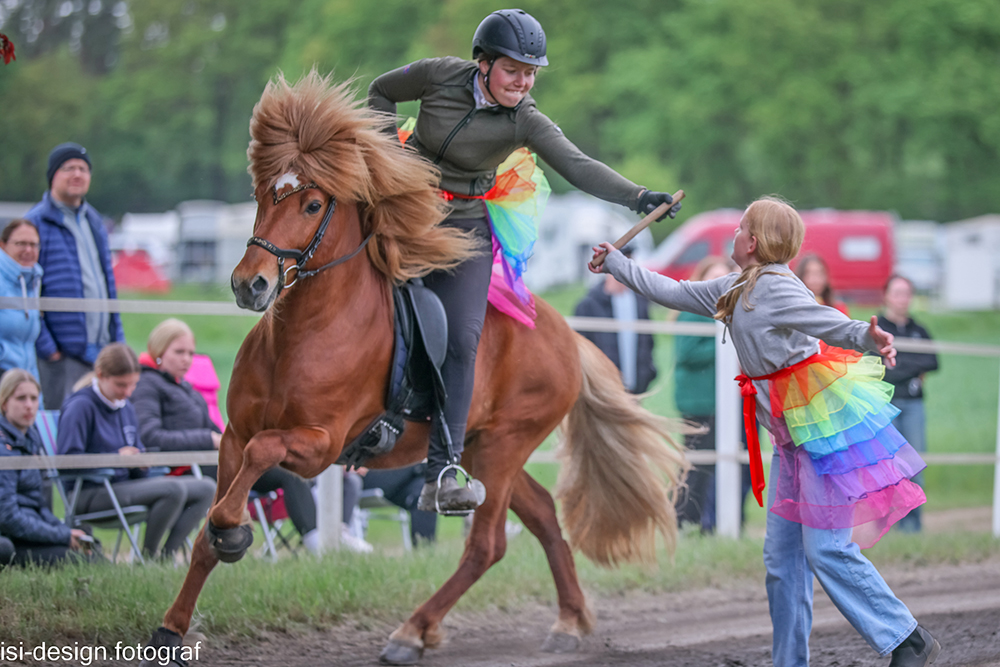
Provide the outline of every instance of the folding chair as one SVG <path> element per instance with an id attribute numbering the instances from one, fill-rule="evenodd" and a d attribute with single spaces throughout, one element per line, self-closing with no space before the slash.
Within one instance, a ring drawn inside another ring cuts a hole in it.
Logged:
<path id="1" fill-rule="evenodd" d="M 410 516 L 408 511 L 395 505 L 385 498 L 383 490 L 380 488 L 364 489 L 359 500 L 359 505 L 356 511 L 360 519 L 363 533 L 367 532 L 368 522 L 373 519 L 381 519 L 395 521 L 400 523 L 404 550 L 409 551 L 413 548 L 410 526 Z M 384 508 L 390 508 L 392 512 L 372 511 Z"/>
<path id="2" fill-rule="evenodd" d="M 128 536 L 131 547 L 131 554 L 142 564 L 144 560 L 138 542 L 138 525 L 146 521 L 148 514 L 148 507 L 141 505 L 121 506 L 113 489 L 110 481 L 114 476 L 114 471 L 110 469 L 100 469 L 78 474 L 68 473 L 60 473 L 53 468 L 48 470 L 48 475 L 53 481 L 64 507 L 64 523 L 74 527 L 84 524 L 103 529 L 118 529 L 118 534 L 116 543 L 112 556 L 112 562 L 116 559 L 121 545 L 123 534 Z M 103 485 L 113 505 L 113 509 L 79 514 L 75 511 L 80 490 L 84 481 L 96 482 Z M 36 418 L 36 422 L 46 455 L 53 456 L 55 451 L 59 412 L 55 410 L 40 410 Z M 63 484 L 64 481 L 73 481 L 73 491 L 68 495 Z"/>

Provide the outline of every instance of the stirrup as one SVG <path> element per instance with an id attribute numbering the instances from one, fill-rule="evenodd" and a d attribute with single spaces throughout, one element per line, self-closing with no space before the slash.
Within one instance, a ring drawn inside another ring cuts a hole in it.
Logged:
<path id="1" fill-rule="evenodd" d="M 438 474 L 434 500 L 435 504 L 435 510 L 438 514 L 446 516 L 467 516 L 473 514 L 475 509 L 442 511 L 439 500 L 439 496 L 441 489 L 441 483 L 444 478 L 445 471 L 453 469 L 461 473 L 464 477 L 466 481 L 465 486 L 473 491 L 476 498 L 477 507 L 484 503 L 486 496 L 486 489 L 482 482 L 473 478 L 462 466 L 457 463 L 451 463 L 443 468 Z"/>

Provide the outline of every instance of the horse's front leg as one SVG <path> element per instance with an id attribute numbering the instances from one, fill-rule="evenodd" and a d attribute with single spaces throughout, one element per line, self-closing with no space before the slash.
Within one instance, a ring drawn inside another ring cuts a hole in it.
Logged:
<path id="1" fill-rule="evenodd" d="M 190 566 L 181 589 L 177 597 L 165 615 L 161 627 L 154 632 L 148 644 L 157 649 L 164 647 L 179 647 L 189 628 L 193 612 L 200 593 L 211 572 L 219 561 L 214 549 L 210 547 L 204 527 L 199 533 L 192 549 Z M 244 443 L 235 435 L 233 429 L 226 429 L 222 439 L 217 477 L 216 504 L 224 496 L 235 478 L 241 466 Z M 144 660 L 139 667 L 153 667 L 157 662 Z M 180 663 L 175 661 L 168 663 L 172 666 Z"/>
<path id="2" fill-rule="evenodd" d="M 163 625 L 152 636 L 149 645 L 156 647 L 178 647 L 188 630 L 197 599 L 210 573 L 223 555 L 229 560 L 239 560 L 252 541 L 252 529 L 242 524 L 250 488 L 264 471 L 280 463 L 297 472 L 316 472 L 329 456 L 330 436 L 325 430 L 314 428 L 296 428 L 289 430 L 271 430 L 262 432 L 250 440 L 244 448 L 232 431 L 227 429 L 220 447 L 216 502 L 209 514 L 209 519 L 195 541 L 190 566 L 181 590 L 173 604 L 164 616 Z M 251 537 L 239 551 L 231 549 L 220 554 L 220 547 L 240 546 L 247 535 Z M 142 662 L 143 667 L 152 667 L 153 661 Z"/>
<path id="3" fill-rule="evenodd" d="M 296 472 L 308 471 L 314 473 L 322 469 L 322 463 L 329 457 L 330 435 L 326 430 L 312 427 L 299 427 L 287 430 L 270 429 L 256 434 L 243 449 L 241 464 L 231 482 L 224 481 L 220 470 L 220 486 L 217 492 L 217 502 L 210 511 L 206 529 L 209 544 L 217 557 L 226 562 L 233 562 L 240 559 L 252 542 L 252 529 L 244 520 L 249 493 L 253 485 L 265 471 L 281 463 Z"/>

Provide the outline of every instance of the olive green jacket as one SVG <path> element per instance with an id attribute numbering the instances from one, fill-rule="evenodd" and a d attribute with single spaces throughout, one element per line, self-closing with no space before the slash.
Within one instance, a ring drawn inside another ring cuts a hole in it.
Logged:
<path id="1" fill-rule="evenodd" d="M 608 166 L 587 156 L 565 137 L 559 127 L 537 109 L 529 94 L 514 110 L 498 107 L 476 109 L 473 88 L 478 67 L 476 63 L 453 57 L 420 60 L 382 75 L 375 79 L 369 88 L 368 102 L 372 108 L 395 115 L 397 102 L 420 100 L 420 107 L 414 132 L 408 141 L 422 155 L 437 165 L 441 172 L 440 189 L 460 195 L 481 196 L 494 185 L 497 167 L 516 149 L 526 146 L 574 186 L 599 198 L 637 210 L 639 195 L 644 189 L 620 175 Z M 451 218 L 470 218 L 484 216 L 482 201 L 455 198 Z"/>

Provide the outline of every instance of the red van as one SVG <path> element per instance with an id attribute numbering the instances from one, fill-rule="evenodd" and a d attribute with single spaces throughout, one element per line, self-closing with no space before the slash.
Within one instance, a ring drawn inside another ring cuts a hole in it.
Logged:
<path id="1" fill-rule="evenodd" d="M 806 236 L 799 256 L 810 253 L 818 254 L 829 266 L 832 287 L 840 298 L 864 304 L 880 303 L 882 287 L 891 273 L 895 257 L 893 238 L 894 216 L 885 212 L 857 211 L 840 211 L 829 208 L 800 212 L 806 227 Z M 742 214 L 740 209 L 720 209 L 698 215 L 682 225 L 657 247 L 645 264 L 649 268 L 677 280 L 688 279 L 698 261 L 709 255 L 732 255 L 734 234 Z"/>

